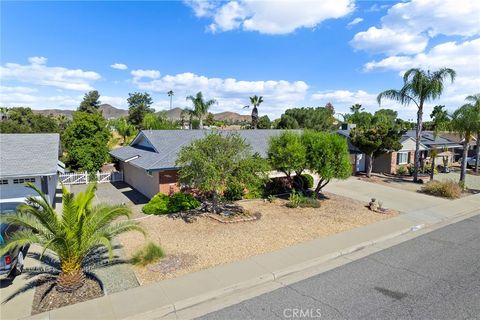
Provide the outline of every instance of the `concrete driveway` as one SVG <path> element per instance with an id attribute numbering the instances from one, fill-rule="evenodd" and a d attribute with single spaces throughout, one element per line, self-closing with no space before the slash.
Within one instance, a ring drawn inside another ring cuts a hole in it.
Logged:
<path id="1" fill-rule="evenodd" d="M 350 178 L 346 180 L 334 181 L 329 183 L 324 189 L 325 191 L 343 196 L 364 202 L 367 204 L 372 198 L 376 198 L 378 201 L 382 202 L 384 207 L 397 210 L 403 213 L 411 212 L 423 209 L 429 208 L 449 202 L 450 200 L 444 199 L 410 191 L 369 182 L 362 181 L 354 178 Z"/>

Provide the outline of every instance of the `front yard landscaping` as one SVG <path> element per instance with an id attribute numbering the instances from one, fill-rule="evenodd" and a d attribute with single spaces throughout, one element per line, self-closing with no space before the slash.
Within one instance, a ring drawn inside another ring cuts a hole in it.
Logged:
<path id="1" fill-rule="evenodd" d="M 326 193 L 327 199 L 320 200 L 320 208 L 288 208 L 286 205 L 289 200 L 276 198 L 273 202 L 261 199 L 253 200 L 241 200 L 236 203 L 252 214 L 260 212 L 261 218 L 254 221 L 229 224 L 219 222 L 209 218 L 205 215 L 199 216 L 194 223 L 187 223 L 181 219 L 174 219 L 168 216 L 158 216 L 150 215 L 139 220 L 146 232 L 149 239 L 158 244 L 164 249 L 166 256 L 158 262 L 145 266 L 132 266 L 140 284 L 144 284 L 175 277 L 192 272 L 283 248 L 309 240 L 330 235 L 393 217 L 398 213 L 391 211 L 387 214 L 376 213 L 369 210 L 364 203 L 332 194 Z M 145 245 L 145 238 L 141 235 L 134 233 L 120 235 L 120 240 L 128 257 L 131 257 Z"/>

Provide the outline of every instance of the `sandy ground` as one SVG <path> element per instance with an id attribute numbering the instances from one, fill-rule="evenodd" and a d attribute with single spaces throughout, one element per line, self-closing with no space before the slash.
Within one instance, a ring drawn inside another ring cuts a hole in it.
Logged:
<path id="1" fill-rule="evenodd" d="M 246 209 L 252 212 L 261 212 L 262 216 L 260 220 L 233 224 L 224 224 L 207 217 L 200 217 L 196 222 L 188 224 L 180 219 L 174 219 L 163 216 L 147 216 L 139 220 L 147 231 L 149 240 L 159 243 L 168 255 L 184 255 L 195 258 L 190 260 L 188 265 L 166 274 L 150 270 L 159 268 L 154 265 L 144 267 L 132 266 L 140 284 L 144 284 L 178 276 L 210 267 L 242 259 L 251 256 L 269 252 L 309 240 L 318 238 L 348 230 L 358 226 L 365 225 L 389 218 L 397 214 L 396 212 L 385 214 L 374 213 L 366 208 L 364 203 L 332 194 L 326 194 L 330 199 L 322 201 L 321 208 L 300 208 L 292 209 L 285 206 L 286 200 L 277 199 L 274 204 L 262 200 L 244 200 L 240 202 Z M 143 236 L 136 233 L 123 234 L 120 238 L 127 256 L 131 256 L 147 241 Z"/>

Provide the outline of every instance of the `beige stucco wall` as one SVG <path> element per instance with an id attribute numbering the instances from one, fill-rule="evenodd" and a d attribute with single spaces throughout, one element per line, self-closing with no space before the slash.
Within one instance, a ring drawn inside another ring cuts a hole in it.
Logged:
<path id="1" fill-rule="evenodd" d="M 151 176 L 147 174 L 145 170 L 139 168 L 132 165 L 128 163 L 121 162 L 120 165 L 121 169 L 124 173 L 124 181 L 141 193 L 150 198 L 159 192 L 159 179 L 158 172 L 152 172 Z"/>

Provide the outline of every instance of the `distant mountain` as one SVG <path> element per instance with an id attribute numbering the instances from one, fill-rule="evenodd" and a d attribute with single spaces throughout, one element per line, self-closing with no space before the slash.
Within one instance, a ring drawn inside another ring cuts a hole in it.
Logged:
<path id="1" fill-rule="evenodd" d="M 110 119 L 123 117 L 128 115 L 128 110 L 123 109 L 119 109 L 112 106 L 108 104 L 102 104 L 101 106 L 100 104 L 99 110 L 101 110 L 105 119 Z"/>
<path id="2" fill-rule="evenodd" d="M 100 104 L 99 109 L 102 113 L 105 119 L 110 119 L 122 117 L 128 115 L 128 110 L 115 108 L 109 104 Z M 74 110 L 52 109 L 45 109 L 43 110 L 32 110 L 36 113 L 47 115 L 57 116 L 62 114 L 72 119 Z"/>
<path id="3" fill-rule="evenodd" d="M 98 109 L 102 111 L 104 118 L 108 119 L 112 119 L 127 116 L 128 114 L 128 110 L 116 108 L 108 104 L 102 104 Z M 220 113 L 214 113 L 214 119 L 221 121 L 225 120 L 232 121 L 251 121 L 251 115 L 243 115 L 233 112 L 222 112 Z M 45 115 L 50 115 L 57 116 L 63 114 L 70 118 L 72 118 L 74 110 L 50 109 L 46 109 L 42 110 L 32 110 L 36 113 L 39 113 Z M 170 110 L 161 110 L 166 113 L 168 118 L 175 120 L 179 120 L 181 113 L 183 109 L 177 107 Z"/>
<path id="4" fill-rule="evenodd" d="M 251 116 L 249 115 L 243 115 L 233 112 L 220 112 L 222 113 L 218 113 L 214 114 L 214 119 L 222 121 L 222 120 L 239 121 L 249 121 L 251 120 Z"/>

